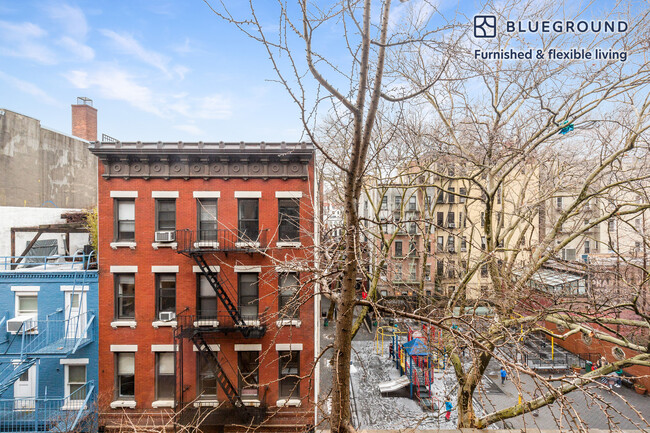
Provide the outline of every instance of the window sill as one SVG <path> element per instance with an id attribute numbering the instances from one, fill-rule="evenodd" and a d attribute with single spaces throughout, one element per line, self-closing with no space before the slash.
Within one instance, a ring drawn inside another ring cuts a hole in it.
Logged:
<path id="1" fill-rule="evenodd" d="M 178 244 L 177 242 L 153 242 L 152 245 L 153 249 L 156 250 L 160 248 L 170 248 L 176 251 Z"/>
<path id="2" fill-rule="evenodd" d="M 61 408 L 61 410 L 68 411 L 79 410 L 83 408 L 85 411 L 87 408 L 87 406 L 84 406 L 83 401 L 78 401 L 80 402 L 68 402 L 64 404 Z"/>
<path id="3" fill-rule="evenodd" d="M 301 401 L 300 399 L 296 399 L 290 398 L 292 399 L 281 399 L 276 401 L 276 406 L 279 407 L 291 407 L 289 406 L 296 407 L 300 407 L 301 405 Z"/>
<path id="4" fill-rule="evenodd" d="M 261 405 L 261 401 L 258 399 L 242 399 L 243 403 L 245 406 L 258 407 Z"/>
<path id="5" fill-rule="evenodd" d="M 256 320 L 244 319 L 244 322 L 246 326 L 260 326 L 261 324 L 260 320 Z"/>
<path id="6" fill-rule="evenodd" d="M 152 402 L 152 408 L 173 408 L 175 405 L 174 400 L 158 400 Z"/>
<path id="7" fill-rule="evenodd" d="M 280 242 L 276 242 L 276 247 L 281 248 L 298 248 L 302 247 L 301 242 L 298 242 L 278 241 Z"/>
<path id="8" fill-rule="evenodd" d="M 152 324 L 153 328 L 165 327 L 169 327 L 176 328 L 177 326 L 177 321 L 175 320 L 173 321 L 153 321 Z"/>
<path id="9" fill-rule="evenodd" d="M 135 249 L 136 247 L 136 242 L 132 241 L 120 241 L 116 242 L 111 242 L 109 246 L 113 249 L 122 248 L 126 248 Z"/>
<path id="10" fill-rule="evenodd" d="M 16 334 L 20 335 L 24 334 L 25 335 L 38 335 L 38 330 L 36 329 L 30 329 L 32 330 L 24 331 L 9 331 L 8 333 L 12 335 L 16 335 Z"/>
<path id="11" fill-rule="evenodd" d="M 276 321 L 276 326 L 279 328 L 285 326 L 293 326 L 299 328 L 301 325 L 301 320 L 297 319 L 282 319 L 284 320 L 280 320 Z"/>
<path id="12" fill-rule="evenodd" d="M 219 248 L 219 242 L 215 241 L 196 241 L 198 242 L 194 242 L 193 247 L 196 248 Z"/>
<path id="13" fill-rule="evenodd" d="M 235 245 L 236 248 L 259 248 L 260 246 L 260 242 L 250 241 L 248 242 L 236 242 Z"/>
<path id="14" fill-rule="evenodd" d="M 216 407 L 220 404 L 218 400 L 214 399 L 207 399 L 205 400 L 198 400 L 193 402 L 193 406 L 196 407 Z"/>
<path id="15" fill-rule="evenodd" d="M 132 409 L 136 408 L 136 401 L 134 400 L 118 400 L 110 403 L 110 405 L 111 409 L 126 408 L 128 408 Z"/>
<path id="16" fill-rule="evenodd" d="M 111 326 L 114 330 L 115 329 L 119 327 L 130 327 L 131 329 L 135 329 L 137 325 L 137 322 L 135 321 L 118 320 L 116 321 L 111 322 Z"/>
<path id="17" fill-rule="evenodd" d="M 203 319 L 205 320 L 198 320 L 193 322 L 193 326 L 196 327 L 218 327 L 219 325 L 219 321 L 217 320 Z"/>

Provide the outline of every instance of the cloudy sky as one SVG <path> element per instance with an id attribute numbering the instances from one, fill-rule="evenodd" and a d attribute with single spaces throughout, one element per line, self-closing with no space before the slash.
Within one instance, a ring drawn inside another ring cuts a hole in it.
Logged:
<path id="1" fill-rule="evenodd" d="M 70 134 L 70 106 L 79 95 L 93 99 L 99 115 L 99 131 L 122 140 L 225 140 L 299 140 L 301 131 L 297 110 L 280 86 L 269 82 L 274 76 L 266 55 L 260 46 L 212 14 L 204 2 L 199 0 L 150 0 L 108 1 L 102 0 L 26 1 L 0 1 L 0 107 L 39 119 L 43 125 Z"/>

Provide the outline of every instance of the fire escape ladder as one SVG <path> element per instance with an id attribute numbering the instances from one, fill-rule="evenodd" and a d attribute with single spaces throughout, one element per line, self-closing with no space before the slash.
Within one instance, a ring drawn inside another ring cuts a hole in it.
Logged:
<path id="1" fill-rule="evenodd" d="M 203 337 L 201 333 L 195 333 L 191 338 L 194 344 L 197 348 L 200 355 L 208 359 L 213 360 L 216 366 L 215 376 L 217 381 L 222 389 L 225 393 L 232 405 L 238 408 L 246 408 L 237 390 L 227 377 L 220 363 L 219 363 L 217 354 L 212 350 Z"/>
<path id="2" fill-rule="evenodd" d="M 237 307 L 232 301 L 225 290 L 219 279 L 218 274 L 212 271 L 201 253 L 193 253 L 192 257 L 199 267 L 213 288 L 216 294 L 237 326 L 245 327 L 246 324 Z"/>
<path id="3" fill-rule="evenodd" d="M 28 370 L 31 366 L 35 364 L 36 359 L 32 358 L 23 358 L 18 364 L 14 365 L 10 365 L 4 370 L 8 370 L 8 374 L 1 380 L 0 385 L 0 396 L 6 391 L 18 380 L 20 376 Z"/>

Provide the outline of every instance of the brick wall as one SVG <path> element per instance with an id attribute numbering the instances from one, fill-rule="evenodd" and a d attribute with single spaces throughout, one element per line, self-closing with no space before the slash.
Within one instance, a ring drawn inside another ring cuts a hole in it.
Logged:
<path id="1" fill-rule="evenodd" d="M 89 105 L 82 104 L 80 105 L 72 105 L 72 135 L 88 141 L 97 141 L 97 109 Z"/>

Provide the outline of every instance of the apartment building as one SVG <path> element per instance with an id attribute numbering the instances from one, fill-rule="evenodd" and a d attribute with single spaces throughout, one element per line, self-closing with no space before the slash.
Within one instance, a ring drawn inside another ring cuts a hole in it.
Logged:
<path id="1" fill-rule="evenodd" d="M 99 302 L 103 307 L 99 319 L 99 356 L 102 367 L 99 376 L 101 420 L 108 429 L 145 417 L 163 427 L 172 428 L 171 413 L 180 424 L 201 424 L 202 431 L 235 431 L 248 424 L 267 431 L 304 431 L 314 424 L 314 382 L 302 377 L 310 375 L 314 359 L 316 303 L 312 278 L 316 192 L 313 145 L 303 143 L 190 143 L 96 142 L 89 148 L 99 159 L 99 254 L 102 271 L 99 280 Z"/>
<path id="2" fill-rule="evenodd" d="M 530 252 L 530 245 L 538 238 L 537 216 L 537 201 L 538 174 L 532 167 L 513 172 L 504 179 L 501 186 L 490 199 L 489 212 L 486 193 L 475 183 L 468 180 L 471 176 L 467 167 L 457 161 L 437 161 L 425 167 L 407 167 L 404 174 L 387 183 L 367 186 L 367 193 L 361 203 L 361 216 L 379 222 L 369 229 L 382 252 L 378 257 L 385 257 L 379 291 L 382 296 L 430 296 L 436 293 L 452 294 L 460 282 L 460 278 L 470 272 L 472 276 L 466 284 L 468 297 L 476 298 L 491 285 L 486 264 L 487 249 L 496 253 L 501 261 L 523 261 Z M 481 181 L 486 187 L 489 180 L 483 177 Z"/>
<path id="3" fill-rule="evenodd" d="M 97 427 L 94 409 L 97 395 L 98 357 L 97 326 L 98 298 L 97 284 L 98 273 L 91 256 L 82 254 L 73 256 L 59 255 L 55 249 L 53 254 L 42 256 L 0 257 L 0 304 L 4 307 L 0 317 L 0 431 L 7 432 L 76 431 L 83 432 L 96 431 Z"/>

